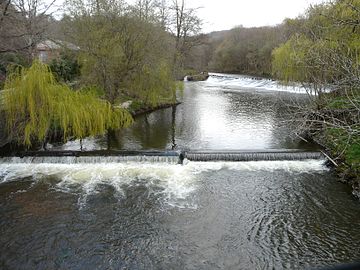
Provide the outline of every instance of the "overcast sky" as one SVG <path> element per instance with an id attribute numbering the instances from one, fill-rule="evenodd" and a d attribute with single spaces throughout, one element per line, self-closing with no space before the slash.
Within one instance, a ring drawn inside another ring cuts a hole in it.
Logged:
<path id="1" fill-rule="evenodd" d="M 235 26 L 242 25 L 246 27 L 256 26 L 275 25 L 281 23 L 286 18 L 294 18 L 305 11 L 311 4 L 317 4 L 325 1 L 323 0 L 188 0 L 187 3 L 192 6 L 202 7 L 199 11 L 200 17 L 204 20 L 203 31 L 207 32 L 230 29 Z"/>

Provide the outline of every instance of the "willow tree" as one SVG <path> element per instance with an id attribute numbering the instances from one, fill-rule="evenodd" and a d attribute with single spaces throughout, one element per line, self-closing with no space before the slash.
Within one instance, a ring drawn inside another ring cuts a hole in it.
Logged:
<path id="1" fill-rule="evenodd" d="M 36 61 L 35 61 L 30 68 L 23 68 L 14 70 L 7 78 L 5 85 L 4 98 L 4 106 L 6 117 L 7 129 L 11 138 L 23 145 L 30 146 L 35 142 L 43 142 L 51 136 L 56 135 L 66 141 L 73 138 L 81 139 L 85 137 L 98 135 L 106 133 L 108 129 L 116 129 L 127 126 L 132 123 L 132 117 L 126 110 L 120 109 L 115 109 L 106 101 L 100 99 L 90 91 L 73 91 L 66 85 L 57 83 L 48 66 Z"/>
<path id="2" fill-rule="evenodd" d="M 301 21 L 301 25 L 296 32 L 290 37 L 288 41 L 277 48 L 273 54 L 273 71 L 275 76 L 284 80 L 289 80 L 306 81 L 314 84 L 321 85 L 331 84 L 335 85 L 344 79 L 353 79 L 357 77 L 359 66 L 360 24 L 359 20 L 360 12 L 360 0 L 340 0 L 311 7 Z"/>

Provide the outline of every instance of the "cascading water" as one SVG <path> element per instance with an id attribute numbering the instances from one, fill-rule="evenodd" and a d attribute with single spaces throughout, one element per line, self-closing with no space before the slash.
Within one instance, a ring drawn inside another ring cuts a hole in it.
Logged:
<path id="1" fill-rule="evenodd" d="M 188 194 L 194 190 L 193 181 L 195 175 L 207 171 L 217 171 L 223 169 L 229 169 L 237 171 L 250 171 L 263 170 L 267 171 L 280 170 L 298 172 L 307 171 L 326 171 L 322 154 L 318 152 L 306 152 L 287 150 L 282 151 L 246 152 L 236 151 L 229 152 L 209 151 L 173 151 L 157 152 L 147 151 L 143 152 L 137 151 L 123 151 L 119 152 L 113 151 L 103 151 L 83 152 L 69 151 L 22 153 L 22 157 L 14 156 L 0 158 L 0 183 L 33 176 L 38 180 L 50 176 L 54 177 L 60 181 L 56 188 L 68 189 L 72 185 L 80 185 L 86 195 L 95 192 L 98 185 L 104 183 L 112 185 L 116 190 L 121 191 L 121 186 L 141 179 L 151 183 L 155 181 L 172 199 L 170 203 L 176 205 L 175 200 L 186 198 Z"/>
<path id="2" fill-rule="evenodd" d="M 274 161 L 323 159 L 324 155 L 320 152 L 312 152 L 296 150 L 279 150 L 257 151 L 193 151 L 172 151 L 158 152 L 124 151 L 120 152 L 112 151 L 95 151 L 91 152 L 63 151 L 28 153 L 23 153 L 17 156 L 4 157 L 0 158 L 0 163 L 49 163 L 70 164 L 93 163 L 119 163 L 136 162 L 161 163 L 182 164 L 184 159 L 192 161 Z"/>
<path id="3" fill-rule="evenodd" d="M 16 157 L 8 157 L 0 158 L 0 163 L 18 163 L 39 164 L 43 163 L 62 164 L 81 164 L 112 163 L 126 163 L 130 162 L 149 163 L 166 163 L 175 164 L 179 163 L 179 156 L 143 156 L 138 156 L 78 156 L 80 157 L 72 156 L 38 156 Z"/>
<path id="4" fill-rule="evenodd" d="M 221 86 L 227 89 L 237 89 L 246 88 L 271 91 L 291 92 L 301 94 L 306 94 L 308 90 L 299 84 L 284 85 L 274 80 L 262 78 L 253 77 L 238 75 L 230 75 L 214 73 L 209 73 L 210 76 L 207 82 L 207 85 L 212 86 Z"/>
<path id="5" fill-rule="evenodd" d="M 237 162 L 194 162 L 186 159 L 183 165 L 178 164 L 178 157 L 144 157 L 139 156 L 135 157 L 28 157 L 20 158 L 16 157 L 0 159 L 0 183 L 5 183 L 20 179 L 32 178 L 36 182 L 51 177 L 57 181 L 56 188 L 65 191 L 71 191 L 71 189 L 78 186 L 86 196 L 97 192 L 97 186 L 104 184 L 109 185 L 122 194 L 123 185 L 130 185 L 135 184 L 139 181 L 145 181 L 146 185 L 154 185 L 161 189 L 161 193 L 167 194 L 167 203 L 174 206 L 183 207 L 182 200 L 188 197 L 196 188 L 196 175 L 206 172 L 214 172 L 224 170 L 240 171 L 244 172 L 267 171 L 284 171 L 298 173 L 307 172 L 323 172 L 328 170 L 324 164 L 324 160 L 282 161 L 259 161 Z"/>
<path id="6" fill-rule="evenodd" d="M 112 152 L 107 151 L 108 156 L 104 156 L 104 151 L 83 152 L 69 151 L 22 153 L 23 157 L 0 157 L 0 183 L 32 177 L 37 181 L 50 176 L 58 180 L 56 188 L 64 191 L 71 190 L 71 187 L 79 186 L 84 195 L 80 205 L 85 205 L 87 196 L 97 191 L 97 187 L 102 184 L 110 185 L 121 194 L 123 185 L 131 185 L 140 180 L 159 187 L 167 196 L 167 203 L 174 206 L 183 207 L 183 200 L 195 189 L 196 175 L 200 173 L 225 169 L 237 171 L 272 171 L 281 170 L 293 172 L 319 172 L 327 170 L 322 154 L 317 152 L 303 152 L 287 150 L 281 151 L 253 152 L 234 151 L 230 152 L 198 151 L 184 151 L 146 152 L 132 151 Z M 185 207 L 190 207 L 188 202 Z"/>
<path id="7" fill-rule="evenodd" d="M 261 161 L 298 160 L 323 159 L 324 157 L 321 152 L 305 152 L 283 151 L 272 151 L 260 152 L 262 151 L 252 152 L 247 151 L 241 152 L 235 152 L 237 151 L 229 152 L 220 152 L 214 151 L 204 152 L 200 151 L 194 152 L 189 151 L 191 152 L 186 152 L 185 157 L 192 161 Z"/>

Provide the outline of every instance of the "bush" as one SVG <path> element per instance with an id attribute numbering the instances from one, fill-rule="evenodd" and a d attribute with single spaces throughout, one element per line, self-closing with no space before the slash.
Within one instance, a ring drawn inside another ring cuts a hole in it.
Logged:
<path id="1" fill-rule="evenodd" d="M 73 81 L 74 80 L 78 77 L 80 76 L 80 66 L 77 59 L 76 55 L 73 54 L 75 53 L 65 51 L 63 52 L 62 52 L 59 59 L 53 59 L 50 64 L 50 68 L 53 73 L 58 81 L 69 82 Z"/>

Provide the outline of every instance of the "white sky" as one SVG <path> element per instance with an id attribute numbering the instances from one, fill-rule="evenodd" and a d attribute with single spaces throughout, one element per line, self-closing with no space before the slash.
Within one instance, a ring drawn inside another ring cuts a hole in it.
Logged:
<path id="1" fill-rule="evenodd" d="M 187 0 L 188 5 L 192 7 L 203 7 L 198 11 L 200 18 L 204 19 L 203 32 L 207 32 L 230 29 L 235 26 L 242 25 L 246 27 L 272 25 L 280 24 L 285 18 L 294 18 L 302 13 L 312 4 L 317 4 L 325 1 L 323 0 Z"/>

